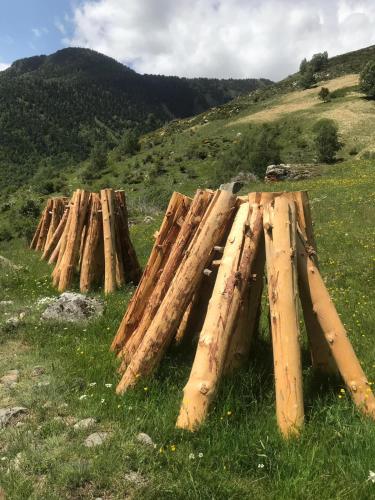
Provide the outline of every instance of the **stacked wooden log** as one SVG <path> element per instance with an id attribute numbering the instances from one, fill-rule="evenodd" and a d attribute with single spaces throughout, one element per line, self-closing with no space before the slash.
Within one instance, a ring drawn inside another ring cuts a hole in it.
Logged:
<path id="1" fill-rule="evenodd" d="M 280 193 L 253 193 L 239 198 L 226 191 L 198 190 L 193 200 L 178 193 L 173 194 L 143 275 L 111 346 L 122 361 L 119 370 L 122 376 L 116 391 L 121 394 L 155 371 L 172 342 L 180 343 L 198 336 L 196 352 L 190 376 L 185 388 L 177 424 L 179 428 L 194 430 L 203 422 L 214 399 L 222 376 L 245 364 L 249 357 L 252 341 L 258 330 L 265 271 L 267 275 L 270 323 L 273 347 L 277 422 L 285 437 L 298 434 L 304 422 L 300 337 L 298 313 L 300 298 L 314 367 L 326 373 L 339 372 L 355 402 L 363 412 L 375 419 L 375 398 L 355 354 L 319 271 L 308 197 L 306 192 Z"/>
<path id="2" fill-rule="evenodd" d="M 134 248 L 131 241 L 128 226 L 128 216 L 124 191 L 115 191 L 111 189 L 104 189 L 99 193 L 91 193 L 78 189 L 74 193 L 70 201 L 65 198 L 56 198 L 48 200 L 30 246 L 33 249 L 43 251 L 42 258 L 55 266 L 52 275 L 54 284 L 61 292 L 71 287 L 75 273 L 79 275 L 80 287 L 81 292 L 88 292 L 94 285 L 103 283 L 105 293 L 111 293 L 126 282 L 138 283 L 141 271 Z"/>

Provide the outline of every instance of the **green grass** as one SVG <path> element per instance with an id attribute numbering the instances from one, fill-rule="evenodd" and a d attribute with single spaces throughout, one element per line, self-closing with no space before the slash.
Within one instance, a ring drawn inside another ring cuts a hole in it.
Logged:
<path id="1" fill-rule="evenodd" d="M 306 423 L 300 439 L 284 442 L 276 427 L 271 346 L 268 332 L 265 326 L 259 341 L 253 346 L 250 367 L 225 380 L 207 421 L 195 435 L 174 428 L 193 353 L 171 350 L 153 379 L 141 382 L 137 388 L 122 397 L 115 396 L 114 389 L 117 380 L 116 361 L 108 349 L 133 290 L 130 286 L 105 299 L 106 306 L 104 316 L 85 325 L 43 323 L 35 303 L 38 298 L 57 294 L 50 284 L 50 268 L 20 240 L 0 244 L 0 254 L 25 267 L 21 272 L 0 269 L 0 300 L 14 300 L 13 312 L 26 311 L 26 317 L 16 333 L 3 328 L 0 337 L 0 374 L 17 367 L 21 373 L 19 385 L 9 392 L 0 388 L 1 406 L 14 404 L 28 406 L 30 413 L 23 426 L 0 429 L 0 484 L 10 499 L 106 498 L 187 499 L 330 499 L 373 498 L 375 485 L 367 480 L 369 470 L 375 470 L 374 448 L 375 424 L 357 412 L 348 396 L 340 397 L 341 382 L 337 380 L 326 381 L 316 377 L 310 366 L 308 352 L 304 351 L 304 384 Z M 322 177 L 291 183 L 266 185 L 259 183 L 247 186 L 241 191 L 309 189 L 321 269 L 331 294 L 370 381 L 375 381 L 373 284 L 374 274 L 374 171 L 372 162 L 358 161 L 327 166 Z M 160 215 L 149 225 L 140 222 L 131 229 L 134 242 L 142 263 L 146 262 L 152 243 L 152 235 L 160 223 Z M 99 421 L 93 430 L 76 431 L 58 418 L 77 417 L 95 417 Z M 95 430 L 109 431 L 112 436 L 102 447 L 91 449 L 83 447 L 84 439 Z M 139 487 L 126 481 L 124 476 L 130 471 L 137 471 L 147 479 L 147 483 Z M 157 445 L 155 449 L 142 447 L 135 439 L 138 432 L 147 432 Z M 29 376 L 34 365 L 43 365 L 47 372 L 38 380 Z M 19 452 L 23 454 L 18 470 L 11 465 Z M 43 387 L 36 386 L 40 380 L 50 380 L 50 385 Z M 193 181 L 186 192 L 192 193 L 195 187 Z"/>

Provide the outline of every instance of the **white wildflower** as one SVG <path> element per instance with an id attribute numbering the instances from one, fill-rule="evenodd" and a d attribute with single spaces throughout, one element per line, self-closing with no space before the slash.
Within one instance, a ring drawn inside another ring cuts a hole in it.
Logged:
<path id="1" fill-rule="evenodd" d="M 259 469 L 263 469 L 264 468 L 264 464 L 263 463 L 259 463 L 258 466 Z"/>
<path id="2" fill-rule="evenodd" d="M 87 396 L 88 395 L 84 394 L 80 396 L 79 399 L 79 400 L 83 400 L 87 398 Z"/>
<path id="3" fill-rule="evenodd" d="M 107 383 L 106 382 L 105 387 L 110 388 L 111 388 L 113 384 L 111 383 Z"/>
<path id="4" fill-rule="evenodd" d="M 101 398 L 101 403 L 102 405 L 105 401 L 104 397 L 102 400 Z"/>
<path id="5" fill-rule="evenodd" d="M 194 460 L 195 458 L 195 454 L 194 453 L 190 453 L 189 456 L 189 460 Z"/>
<path id="6" fill-rule="evenodd" d="M 203 454 L 201 451 L 199 454 L 198 452 L 198 457 L 201 458 L 203 458 Z"/>
<path id="7" fill-rule="evenodd" d="M 375 472 L 370 470 L 369 473 L 368 479 L 366 480 L 373 482 L 371 483 L 375 483 Z"/>
<path id="8" fill-rule="evenodd" d="M 89 387 L 93 387 L 97 385 L 97 383 L 95 382 L 91 382 L 93 383 L 89 383 Z"/>

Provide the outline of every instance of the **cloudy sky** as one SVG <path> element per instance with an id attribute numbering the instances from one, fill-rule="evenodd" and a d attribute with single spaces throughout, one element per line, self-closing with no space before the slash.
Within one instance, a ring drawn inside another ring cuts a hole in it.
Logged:
<path id="1" fill-rule="evenodd" d="M 234 77 L 268 77 L 276 81 L 297 70 L 300 59 L 326 49 L 330 56 L 375 44 L 375 0 L 0 0 L 0 71 L 17 58 L 54 51 L 65 46 L 89 47 L 113 57 L 140 72 L 185 76 Z"/>

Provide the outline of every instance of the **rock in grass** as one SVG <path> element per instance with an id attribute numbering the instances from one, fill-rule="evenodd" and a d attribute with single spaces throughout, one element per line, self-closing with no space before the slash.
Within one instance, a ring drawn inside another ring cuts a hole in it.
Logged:
<path id="1" fill-rule="evenodd" d="M 28 410 L 27 408 L 23 407 L 10 407 L 6 408 L 0 408 L 0 428 L 2 428 L 12 423 L 12 421 L 16 421 L 16 419 L 27 414 Z"/>
<path id="2" fill-rule="evenodd" d="M 138 440 L 141 444 L 154 448 L 156 446 L 152 439 L 148 434 L 144 433 L 139 433 L 137 436 L 137 442 Z"/>
<path id="3" fill-rule="evenodd" d="M 18 383 L 19 375 L 19 371 L 17 370 L 10 370 L 0 379 L 0 383 L 5 386 L 9 388 L 13 387 L 14 386 Z"/>
<path id="4" fill-rule="evenodd" d="M 9 268 L 15 270 L 22 270 L 23 268 L 24 267 L 15 264 L 8 259 L 0 255 L 0 268 Z"/>
<path id="5" fill-rule="evenodd" d="M 32 371 L 31 374 L 32 377 L 38 377 L 44 374 L 45 372 L 45 368 L 41 366 L 35 366 Z"/>
<path id="6" fill-rule="evenodd" d="M 225 184 L 221 184 L 219 188 L 221 190 L 228 191 L 233 194 L 235 194 L 240 191 L 241 188 L 243 187 L 243 183 L 238 181 L 234 181 L 234 182 L 227 183 Z"/>
<path id="7" fill-rule="evenodd" d="M 146 485 L 148 482 L 148 480 L 138 472 L 132 471 L 130 472 L 125 474 L 124 477 L 125 481 L 126 481 L 135 485 L 139 487 Z"/>
<path id="8" fill-rule="evenodd" d="M 104 310 L 103 302 L 97 299 L 88 297 L 79 293 L 65 292 L 46 308 L 41 317 L 45 320 L 76 322 L 84 321 L 103 314 L 103 308 Z"/>
<path id="9" fill-rule="evenodd" d="M 96 419 L 92 418 L 87 418 L 79 421 L 72 427 L 77 430 L 87 429 L 90 427 L 91 427 L 96 424 Z"/>
<path id="10" fill-rule="evenodd" d="M 84 443 L 86 447 L 93 447 L 101 445 L 108 439 L 109 435 L 109 433 L 105 432 L 95 432 L 97 433 L 90 434 L 86 439 Z"/>

